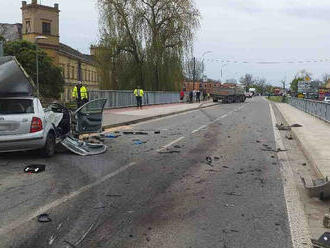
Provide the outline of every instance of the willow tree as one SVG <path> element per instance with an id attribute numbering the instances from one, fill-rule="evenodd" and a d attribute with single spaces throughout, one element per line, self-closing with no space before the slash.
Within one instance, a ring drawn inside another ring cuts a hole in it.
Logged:
<path id="1" fill-rule="evenodd" d="M 147 89 L 160 90 L 173 90 L 177 88 L 177 81 L 183 79 L 183 59 L 185 54 L 191 52 L 194 34 L 194 32 L 199 25 L 200 15 L 192 0 L 98 0 L 100 12 L 101 36 L 99 45 L 109 50 L 109 59 L 102 62 L 111 63 L 112 66 L 102 66 L 105 68 L 110 68 L 116 71 L 116 77 L 119 82 L 118 85 L 126 87 L 135 83 L 141 85 Z M 126 75 L 130 75 L 130 78 L 125 78 L 126 82 L 120 82 Z M 120 67 L 115 65 L 120 63 Z"/>

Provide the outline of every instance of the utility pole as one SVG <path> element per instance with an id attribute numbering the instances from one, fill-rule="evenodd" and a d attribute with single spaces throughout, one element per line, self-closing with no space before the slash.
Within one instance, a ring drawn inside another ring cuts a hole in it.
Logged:
<path id="1" fill-rule="evenodd" d="M 193 61 L 193 85 L 195 83 L 196 79 L 196 59 L 194 56 Z"/>

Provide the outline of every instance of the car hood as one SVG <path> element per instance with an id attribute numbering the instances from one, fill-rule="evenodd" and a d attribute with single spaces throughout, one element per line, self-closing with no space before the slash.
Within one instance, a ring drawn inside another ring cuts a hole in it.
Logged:
<path id="1" fill-rule="evenodd" d="M 33 96 L 34 90 L 35 89 L 33 81 L 16 59 L 15 57 L 10 56 L 6 57 L 0 57 L 0 97 L 25 96 Z"/>

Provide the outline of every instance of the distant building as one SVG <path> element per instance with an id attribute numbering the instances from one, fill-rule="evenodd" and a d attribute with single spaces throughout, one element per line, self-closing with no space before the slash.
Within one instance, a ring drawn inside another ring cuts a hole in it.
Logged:
<path id="1" fill-rule="evenodd" d="M 8 41 L 20 40 L 22 37 L 22 24 L 19 23 L 15 24 L 0 23 L 0 35 L 3 37 Z"/>
<path id="2" fill-rule="evenodd" d="M 45 36 L 47 39 L 38 40 L 38 46 L 44 50 L 49 56 L 53 58 L 54 63 L 62 68 L 63 76 L 65 80 L 64 94 L 62 94 L 62 101 L 70 101 L 73 88 L 78 81 L 82 81 L 87 86 L 88 90 L 99 90 L 100 78 L 93 56 L 84 54 L 73 48 L 60 42 L 59 21 L 59 14 L 60 12 L 58 4 L 54 4 L 54 7 L 47 6 L 38 4 L 38 0 L 32 0 L 31 4 L 29 4 L 25 1 L 22 2 L 22 24 L 0 24 L 0 34 L 7 40 L 14 40 L 23 39 L 35 43 L 37 36 Z"/>

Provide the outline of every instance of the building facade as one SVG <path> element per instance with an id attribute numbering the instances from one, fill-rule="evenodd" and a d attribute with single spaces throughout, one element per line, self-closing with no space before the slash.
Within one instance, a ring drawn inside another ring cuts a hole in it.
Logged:
<path id="1" fill-rule="evenodd" d="M 84 54 L 73 48 L 60 42 L 60 35 L 59 20 L 60 14 L 59 5 L 50 6 L 40 5 L 37 0 L 32 0 L 29 4 L 25 1 L 22 2 L 22 24 L 0 24 L 0 28 L 6 28 L 8 34 L 2 35 L 8 40 L 23 39 L 35 43 L 49 55 L 57 66 L 61 67 L 65 83 L 64 92 L 62 95 L 61 100 L 67 102 L 71 100 L 72 91 L 77 82 L 81 80 L 88 90 L 99 90 L 100 78 L 95 62 L 94 57 L 91 55 Z"/>

